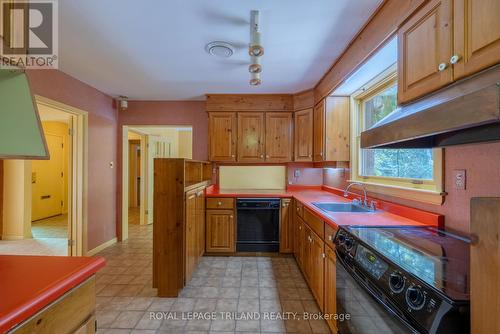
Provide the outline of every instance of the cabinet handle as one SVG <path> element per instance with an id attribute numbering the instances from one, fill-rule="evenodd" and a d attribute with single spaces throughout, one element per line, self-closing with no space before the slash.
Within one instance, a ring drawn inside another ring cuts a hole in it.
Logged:
<path id="1" fill-rule="evenodd" d="M 233 215 L 230 215 L 230 219 L 233 219 L 234 218 Z"/>
<path id="2" fill-rule="evenodd" d="M 322 258 L 326 258 L 326 254 L 324 253 L 322 253 Z"/>
<path id="3" fill-rule="evenodd" d="M 320 152 L 319 155 L 322 156 L 323 156 L 323 152 Z"/>
<path id="4" fill-rule="evenodd" d="M 309 235 L 308 239 L 311 244 L 312 240 L 312 239 Z"/>
<path id="5" fill-rule="evenodd" d="M 328 238 L 329 241 L 333 241 L 333 235 L 329 235 Z"/>
<path id="6" fill-rule="evenodd" d="M 447 64 L 445 63 L 440 63 L 438 66 L 438 70 L 440 71 L 444 71 L 447 67 Z"/>
<path id="7" fill-rule="evenodd" d="M 459 61 L 461 57 L 458 55 L 457 54 L 453 55 L 450 59 L 450 63 L 452 64 L 456 64 Z"/>

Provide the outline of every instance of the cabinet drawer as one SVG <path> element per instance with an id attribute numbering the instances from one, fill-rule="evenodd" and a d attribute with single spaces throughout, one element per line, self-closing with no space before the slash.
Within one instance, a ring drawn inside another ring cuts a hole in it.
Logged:
<path id="1" fill-rule="evenodd" d="M 207 209 L 233 209 L 234 207 L 234 198 L 207 198 L 206 205 Z"/>
<path id="2" fill-rule="evenodd" d="M 326 223 L 324 224 L 325 228 L 325 237 L 324 239 L 326 244 L 332 248 L 333 249 L 335 249 L 334 239 L 338 229 L 337 229 Z"/>
<path id="3" fill-rule="evenodd" d="M 304 220 L 311 229 L 319 236 L 320 236 L 323 240 L 325 235 L 324 224 L 323 220 L 315 215 L 306 208 L 304 208 L 303 211 L 303 218 Z"/>
<path id="4" fill-rule="evenodd" d="M 303 218 L 303 214 L 304 210 L 303 204 L 298 201 L 295 202 L 295 207 L 296 213 L 299 217 Z"/>

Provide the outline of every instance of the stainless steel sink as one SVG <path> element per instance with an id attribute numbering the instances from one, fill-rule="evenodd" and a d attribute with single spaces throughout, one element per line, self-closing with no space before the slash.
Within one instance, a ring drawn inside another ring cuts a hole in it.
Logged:
<path id="1" fill-rule="evenodd" d="M 350 203 L 313 203 L 313 205 L 322 210 L 326 212 L 341 212 L 370 213 L 375 212 L 358 204 Z"/>

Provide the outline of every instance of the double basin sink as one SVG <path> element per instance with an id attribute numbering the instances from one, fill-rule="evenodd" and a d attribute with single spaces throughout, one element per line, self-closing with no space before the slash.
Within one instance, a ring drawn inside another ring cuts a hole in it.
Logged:
<path id="1" fill-rule="evenodd" d="M 355 203 L 338 203 L 332 202 L 330 203 L 311 203 L 315 206 L 325 212 L 330 213 L 346 212 L 355 213 L 373 213 L 374 210 Z"/>

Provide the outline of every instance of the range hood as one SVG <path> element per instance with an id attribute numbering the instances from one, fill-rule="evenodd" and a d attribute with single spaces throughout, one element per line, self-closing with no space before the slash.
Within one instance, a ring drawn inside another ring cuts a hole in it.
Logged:
<path id="1" fill-rule="evenodd" d="M 500 141 L 500 64 L 476 75 L 458 82 L 416 102 L 402 106 L 367 130 L 361 132 L 361 148 L 430 148 L 491 141 Z"/>

